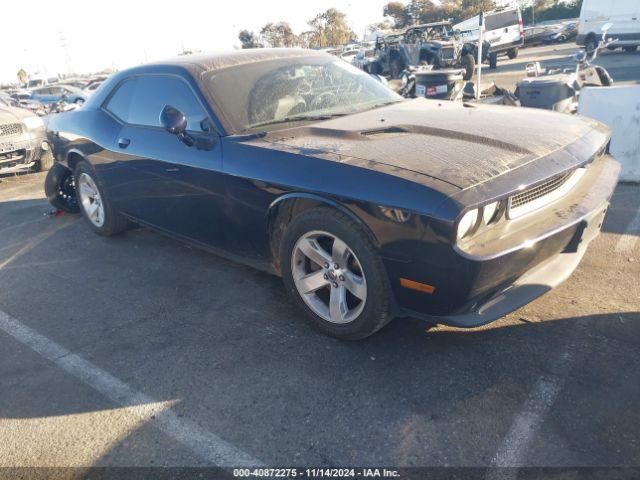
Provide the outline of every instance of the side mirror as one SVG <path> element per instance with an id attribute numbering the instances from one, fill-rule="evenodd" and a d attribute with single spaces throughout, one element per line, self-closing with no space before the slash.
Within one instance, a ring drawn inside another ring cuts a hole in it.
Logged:
<path id="1" fill-rule="evenodd" d="M 169 105 L 165 105 L 160 115 L 160 124 L 170 133 L 176 135 L 183 135 L 187 127 L 187 119 L 185 115 L 177 109 Z"/>

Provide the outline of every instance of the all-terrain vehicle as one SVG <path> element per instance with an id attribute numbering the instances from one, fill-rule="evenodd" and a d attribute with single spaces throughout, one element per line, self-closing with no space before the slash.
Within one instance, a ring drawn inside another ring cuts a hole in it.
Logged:
<path id="1" fill-rule="evenodd" d="M 464 42 L 457 33 L 452 31 L 451 22 L 447 21 L 413 26 L 408 28 L 402 33 L 379 37 L 376 43 L 376 60 L 369 65 L 370 73 L 387 75 L 394 79 L 400 78 L 401 73 L 408 68 L 429 65 L 434 69 L 443 69 L 460 68 L 464 69 L 464 80 L 470 80 L 475 72 L 477 53 L 477 42 Z M 489 53 L 490 45 L 485 41 L 483 58 Z"/>

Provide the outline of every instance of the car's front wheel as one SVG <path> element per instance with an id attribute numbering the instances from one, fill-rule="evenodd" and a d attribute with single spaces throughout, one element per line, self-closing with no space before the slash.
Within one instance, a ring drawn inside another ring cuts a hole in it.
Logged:
<path id="1" fill-rule="evenodd" d="M 128 220 L 115 210 L 108 198 L 105 190 L 99 181 L 92 167 L 87 163 L 83 161 L 76 166 L 74 174 L 78 203 L 81 211 L 93 230 L 100 235 L 105 236 L 111 236 L 126 230 L 129 225 Z"/>
<path id="2" fill-rule="evenodd" d="M 283 236 L 280 249 L 283 278 L 288 291 L 314 325 L 324 333 L 345 340 L 359 340 L 371 335 L 388 323 L 392 318 L 390 286 L 384 267 L 369 238 L 360 226 L 345 214 L 331 209 L 321 208 L 308 211 L 296 217 L 288 226 Z"/>

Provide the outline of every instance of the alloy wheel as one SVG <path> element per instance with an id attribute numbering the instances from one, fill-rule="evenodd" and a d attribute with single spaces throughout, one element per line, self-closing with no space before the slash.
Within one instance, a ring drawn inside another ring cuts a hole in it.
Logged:
<path id="1" fill-rule="evenodd" d="M 361 264 L 352 250 L 344 241 L 332 234 L 322 231 L 313 231 L 305 234 L 297 241 L 293 249 L 291 265 L 293 280 L 301 298 L 314 313 L 326 321 L 337 324 L 347 324 L 353 321 L 360 315 L 366 303 L 367 293 L 366 279 Z"/>
<path id="2" fill-rule="evenodd" d="M 99 228 L 103 226 L 105 217 L 103 202 L 98 189 L 93 179 L 87 173 L 81 173 L 77 181 L 77 186 L 81 203 L 84 211 L 93 225 Z"/>

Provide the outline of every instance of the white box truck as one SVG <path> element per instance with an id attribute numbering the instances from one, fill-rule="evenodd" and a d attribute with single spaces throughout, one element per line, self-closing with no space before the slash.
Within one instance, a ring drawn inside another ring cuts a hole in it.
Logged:
<path id="1" fill-rule="evenodd" d="M 611 22 L 612 26 L 607 33 L 607 38 L 617 40 L 611 44 L 611 48 L 622 48 L 626 51 L 635 51 L 640 45 L 640 0 L 583 0 L 578 35 L 576 41 L 579 45 L 584 46 L 589 52 L 595 49 L 602 34 L 601 29 L 604 24 Z"/>

